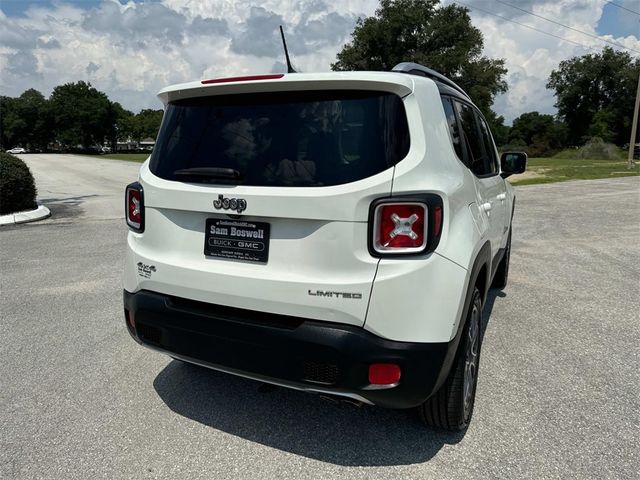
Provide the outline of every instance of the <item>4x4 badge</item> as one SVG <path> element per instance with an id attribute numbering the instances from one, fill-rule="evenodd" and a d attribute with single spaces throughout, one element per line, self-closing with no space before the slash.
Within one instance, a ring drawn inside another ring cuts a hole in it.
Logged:
<path id="1" fill-rule="evenodd" d="M 230 198 L 224 198 L 222 194 L 218 195 L 218 199 L 213 201 L 215 209 L 235 210 L 237 213 L 241 213 L 242 211 L 246 210 L 247 204 L 246 200 L 242 199 Z"/>

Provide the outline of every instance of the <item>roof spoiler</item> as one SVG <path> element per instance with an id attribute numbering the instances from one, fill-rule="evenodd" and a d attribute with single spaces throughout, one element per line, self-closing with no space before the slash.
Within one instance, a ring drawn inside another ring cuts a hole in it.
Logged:
<path id="1" fill-rule="evenodd" d="M 439 73 L 422 65 L 412 62 L 403 62 L 396 65 L 392 70 L 392 72 L 398 72 L 421 76 L 430 78 L 456 90 L 470 100 L 469 96 L 463 89 L 450 79 Z"/>

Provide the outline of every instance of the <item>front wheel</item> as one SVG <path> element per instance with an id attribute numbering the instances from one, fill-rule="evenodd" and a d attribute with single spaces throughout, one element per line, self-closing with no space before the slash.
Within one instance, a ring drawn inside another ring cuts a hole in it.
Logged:
<path id="1" fill-rule="evenodd" d="M 477 381 L 481 340 L 482 304 L 482 298 L 478 289 L 474 288 L 473 296 L 455 361 L 447 378 L 439 390 L 418 407 L 418 414 L 425 425 L 456 431 L 464 430 L 468 427 L 473 411 Z"/>

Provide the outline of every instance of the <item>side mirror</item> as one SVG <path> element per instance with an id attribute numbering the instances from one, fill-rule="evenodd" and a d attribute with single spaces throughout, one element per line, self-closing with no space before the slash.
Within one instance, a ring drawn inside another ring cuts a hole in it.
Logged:
<path id="1" fill-rule="evenodd" d="M 519 174 L 525 172 L 527 165 L 527 154 L 523 152 L 506 152 L 501 154 L 501 174 L 502 178 L 506 178 L 511 175 L 515 174 Z"/>

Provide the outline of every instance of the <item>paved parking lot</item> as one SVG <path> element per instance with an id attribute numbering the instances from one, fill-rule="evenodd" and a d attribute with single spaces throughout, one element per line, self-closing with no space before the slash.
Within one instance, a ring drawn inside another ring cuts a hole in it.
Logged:
<path id="1" fill-rule="evenodd" d="M 640 177 L 518 187 L 510 283 L 504 292 L 491 296 L 485 309 L 491 316 L 485 331 L 475 417 L 465 436 L 424 429 L 410 412 L 384 410 L 331 402 L 309 394 L 261 387 L 258 383 L 185 365 L 138 346 L 128 335 L 122 320 L 121 277 L 126 231 L 122 217 L 124 184 L 136 179 L 139 164 L 59 155 L 24 155 L 36 177 L 40 200 L 49 206 L 53 217 L 40 223 L 0 228 L 0 478 L 50 478 L 55 479 L 140 478 L 362 478 L 637 478 L 640 462 Z"/>

